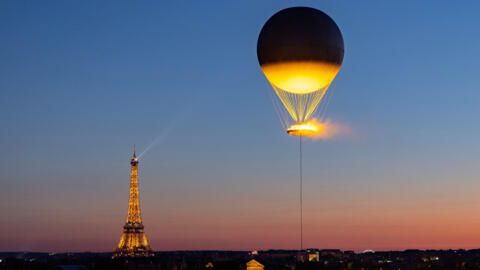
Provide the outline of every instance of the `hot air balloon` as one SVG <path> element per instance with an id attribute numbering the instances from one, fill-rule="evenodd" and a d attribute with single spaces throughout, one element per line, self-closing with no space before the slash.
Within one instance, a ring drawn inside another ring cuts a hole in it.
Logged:
<path id="1" fill-rule="evenodd" d="M 294 122 L 293 126 L 287 121 L 287 133 L 294 135 L 307 136 L 319 131 L 317 127 L 308 124 L 317 111 L 320 104 L 341 66 L 344 54 L 344 44 L 341 32 L 336 24 L 328 15 L 321 11 L 310 7 L 292 7 L 280 11 L 275 14 L 265 23 L 258 37 L 257 50 L 257 55 L 260 66 L 264 74 L 270 83 L 283 108 Z"/>
<path id="2" fill-rule="evenodd" d="M 307 7 L 292 7 L 280 11 L 275 14 L 265 23 L 258 37 L 257 50 L 257 55 L 260 66 L 264 74 L 272 86 L 275 94 L 274 102 L 289 134 L 299 136 L 300 148 L 299 154 L 300 210 L 300 250 L 303 250 L 303 203 L 302 152 L 302 136 L 317 135 L 325 131 L 327 125 L 320 125 L 313 116 L 318 112 L 319 104 L 329 104 L 323 101 L 325 95 L 341 66 L 344 54 L 344 45 L 341 33 L 335 22 L 326 14 L 316 9 Z M 294 120 L 292 125 L 289 119 Z"/>

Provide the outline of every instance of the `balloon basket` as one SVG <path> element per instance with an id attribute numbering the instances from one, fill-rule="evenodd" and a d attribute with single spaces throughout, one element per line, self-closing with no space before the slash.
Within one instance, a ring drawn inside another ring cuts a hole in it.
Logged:
<path id="1" fill-rule="evenodd" d="M 297 123 L 287 128 L 287 133 L 294 136 L 310 136 L 315 134 L 319 132 L 319 128 L 316 126 L 309 123 Z"/>

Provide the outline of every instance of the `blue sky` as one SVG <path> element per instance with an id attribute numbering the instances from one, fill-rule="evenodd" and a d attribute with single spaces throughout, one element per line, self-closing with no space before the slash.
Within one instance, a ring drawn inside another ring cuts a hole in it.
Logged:
<path id="1" fill-rule="evenodd" d="M 413 207 L 443 209 L 443 205 L 470 206 L 473 212 L 480 201 L 472 191 L 479 189 L 477 169 L 479 127 L 476 123 L 479 112 L 478 69 L 480 34 L 476 2 L 422 1 L 387 2 L 382 1 L 146 1 L 139 3 L 120 1 L 3 1 L 0 5 L 0 182 L 1 230 L 11 230 L 11 236 L 0 235 L 0 250 L 110 250 L 118 240 L 127 205 L 129 160 L 133 143 L 141 152 L 160 134 L 163 138 L 142 158 L 140 170 L 142 205 L 147 233 L 155 249 L 184 249 L 201 248 L 202 237 L 217 239 L 208 248 L 295 248 L 294 235 L 283 242 L 278 240 L 285 230 L 258 242 L 254 240 L 242 242 L 244 235 L 234 235 L 239 211 L 244 218 L 263 215 L 278 207 L 278 215 L 295 217 L 297 178 L 298 141 L 283 132 L 269 96 L 270 87 L 257 64 L 256 45 L 258 34 L 265 21 L 280 9 L 297 5 L 312 6 L 329 14 L 339 25 L 345 41 L 345 57 L 327 114 L 330 119 L 349 126 L 354 134 L 330 141 L 306 142 L 305 150 L 306 217 L 312 228 L 311 246 L 360 249 L 369 247 L 383 249 L 430 246 L 428 241 L 396 244 L 377 242 L 358 236 L 355 241 L 325 241 L 325 235 L 316 233 L 313 228 L 322 228 L 322 222 L 308 218 L 332 208 L 349 215 L 377 209 L 381 205 L 400 216 Z M 206 227 L 222 224 L 225 234 L 220 237 L 182 225 L 192 234 L 181 238 L 175 230 L 179 222 L 188 221 Z M 84 225 L 103 229 L 102 238 L 77 239 L 75 235 Z M 38 228 L 46 228 L 55 221 L 61 234 L 38 236 Z M 381 215 L 361 224 L 375 226 Z M 290 222 L 278 218 L 266 227 Z M 446 240 L 432 245 L 441 248 L 453 242 Z M 452 208 L 444 214 L 453 218 L 458 209 Z M 470 241 L 454 242 L 461 247 L 469 247 Z M 478 225 L 480 220 L 472 218 L 465 223 Z M 320 209 L 308 210 L 308 205 L 322 205 Z M 244 223 L 242 228 L 254 228 L 256 224 Z M 480 240 L 480 235 L 473 232 L 470 238 Z"/>

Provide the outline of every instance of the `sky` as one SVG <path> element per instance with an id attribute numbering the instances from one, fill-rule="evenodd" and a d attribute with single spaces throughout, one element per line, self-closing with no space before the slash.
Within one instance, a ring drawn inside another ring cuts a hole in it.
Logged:
<path id="1" fill-rule="evenodd" d="M 140 159 L 139 174 L 142 215 L 148 240 L 154 250 L 212 250 L 295 249 L 299 247 L 298 177 L 298 139 L 287 135 L 280 124 L 269 96 L 270 86 L 259 68 L 256 52 L 258 34 L 265 21 L 278 10 L 293 6 L 311 6 L 326 12 L 335 20 L 342 32 L 345 44 L 345 56 L 326 115 L 331 120 L 349 127 L 352 133 L 326 141 L 308 141 L 304 143 L 304 246 L 359 251 L 366 249 L 381 250 L 471 248 L 480 248 L 480 186 L 478 170 L 480 147 L 478 62 L 480 42 L 479 3 L 475 1 L 454 4 L 450 1 L 146 1 L 12 1 L 0 2 L 0 251 L 112 251 L 118 243 L 126 217 L 130 170 L 129 161 L 134 143 L 140 153 L 154 141 L 158 142 Z"/>

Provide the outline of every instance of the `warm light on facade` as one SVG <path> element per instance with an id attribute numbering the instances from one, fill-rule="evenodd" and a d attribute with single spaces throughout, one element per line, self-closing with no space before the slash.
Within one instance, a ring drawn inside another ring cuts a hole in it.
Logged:
<path id="1" fill-rule="evenodd" d="M 257 261 L 253 259 L 248 262 L 247 262 L 246 266 L 247 264 L 247 270 L 262 270 L 264 269 L 264 265 L 263 265 Z"/>
<path id="2" fill-rule="evenodd" d="M 319 262 L 319 252 L 314 252 L 316 253 L 312 253 L 308 254 L 308 261 L 311 262 Z"/>

